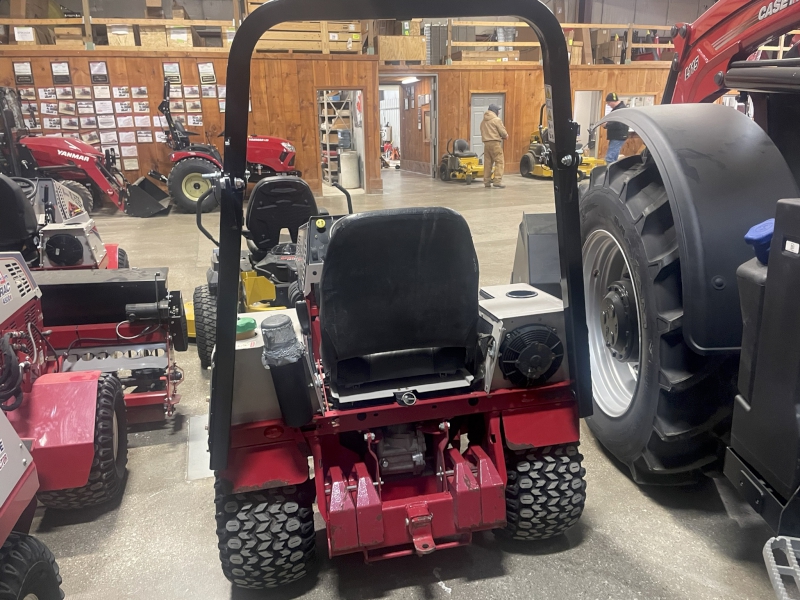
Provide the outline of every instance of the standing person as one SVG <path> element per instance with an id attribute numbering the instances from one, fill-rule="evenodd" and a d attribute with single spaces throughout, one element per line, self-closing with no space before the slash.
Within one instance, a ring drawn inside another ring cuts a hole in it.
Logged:
<path id="1" fill-rule="evenodd" d="M 604 125 L 607 132 L 607 136 L 609 144 L 605 159 L 606 163 L 610 164 L 618 160 L 621 149 L 628 137 L 629 130 L 628 126 L 622 123 L 610 122 Z M 606 100 L 607 107 L 610 107 L 612 112 L 626 107 L 625 103 L 619 99 L 618 95 L 612 92 L 607 95 Z"/>
<path id="2" fill-rule="evenodd" d="M 494 188 L 506 188 L 502 183 L 504 168 L 504 154 L 502 142 L 507 138 L 508 134 L 499 116 L 500 108 L 494 104 L 490 104 L 485 114 L 480 126 L 481 135 L 484 146 L 484 184 L 486 188 L 492 187 L 492 170 L 494 166 Z"/>

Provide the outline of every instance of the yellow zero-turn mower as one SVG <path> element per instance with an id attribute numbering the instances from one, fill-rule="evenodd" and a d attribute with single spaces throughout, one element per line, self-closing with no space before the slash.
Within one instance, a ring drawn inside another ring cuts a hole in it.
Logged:
<path id="1" fill-rule="evenodd" d="M 546 141 L 548 134 L 548 129 L 542 125 L 545 105 L 541 105 L 538 132 L 532 134 L 528 151 L 522 157 L 520 161 L 520 174 L 525 177 L 544 178 L 552 178 L 553 174 L 550 148 Z M 582 145 L 578 144 L 575 151 L 581 159 L 578 168 L 578 181 L 588 178 L 595 167 L 607 165 L 604 160 L 585 155 Z M 591 129 L 590 138 L 587 148 L 592 149 L 595 144 L 595 130 Z"/>
<path id="2" fill-rule="evenodd" d="M 483 178 L 484 172 L 484 166 L 482 161 L 477 154 L 469 149 L 469 145 L 467 141 L 462 139 L 455 140 L 451 149 L 452 138 L 447 144 L 447 150 L 446 154 L 442 156 L 439 167 L 439 176 L 442 181 L 463 180 L 469 185 L 477 178 Z"/>

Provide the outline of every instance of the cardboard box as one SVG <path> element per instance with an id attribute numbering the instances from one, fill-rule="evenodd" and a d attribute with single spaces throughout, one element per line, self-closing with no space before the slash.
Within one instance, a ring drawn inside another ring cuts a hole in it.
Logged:
<path id="1" fill-rule="evenodd" d="M 612 41 L 598 46 L 596 63 L 601 64 L 610 61 L 616 64 L 620 64 L 622 52 L 624 48 L 624 42 L 620 40 L 621 41 Z"/>
<path id="2" fill-rule="evenodd" d="M 553 3 L 552 10 L 556 17 L 559 22 L 563 23 L 567 22 L 567 0 L 554 0 Z"/>
<path id="3" fill-rule="evenodd" d="M 338 144 L 339 140 L 338 131 L 330 131 L 332 132 L 322 134 L 322 144 Z"/>
<path id="4" fill-rule="evenodd" d="M 415 20 L 401 21 L 396 21 L 394 25 L 394 35 L 421 35 L 421 19 L 413 19 Z"/>
<path id="5" fill-rule="evenodd" d="M 145 0 L 145 6 L 148 7 L 153 7 L 162 8 L 162 0 Z"/>
<path id="6" fill-rule="evenodd" d="M 426 39 L 422 36 L 378 36 L 375 40 L 375 49 L 380 61 L 418 61 L 425 63 L 427 54 Z"/>
<path id="7" fill-rule="evenodd" d="M 606 29 L 598 29 L 596 30 L 592 30 L 590 35 L 591 43 L 592 47 L 597 47 L 597 46 L 611 41 L 611 34 L 610 30 Z"/>
<path id="8" fill-rule="evenodd" d="M 579 65 L 583 64 L 583 46 L 582 42 L 573 42 L 569 46 L 570 61 L 570 65 Z"/>

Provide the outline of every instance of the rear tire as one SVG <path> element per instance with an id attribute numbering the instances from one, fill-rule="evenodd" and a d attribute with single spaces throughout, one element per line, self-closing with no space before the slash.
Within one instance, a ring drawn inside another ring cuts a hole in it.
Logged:
<path id="1" fill-rule="evenodd" d="M 520 163 L 520 174 L 524 177 L 529 177 L 533 171 L 534 161 L 535 160 L 532 154 L 527 153 L 522 156 Z"/>
<path id="2" fill-rule="evenodd" d="M 130 265 L 128 256 L 125 250 L 119 247 L 118 246 L 117 253 L 117 259 L 118 269 L 129 269 Z"/>
<path id="3" fill-rule="evenodd" d="M 62 180 L 58 182 L 63 185 L 75 193 L 80 196 L 83 206 L 87 213 L 91 213 L 94 209 L 94 200 L 91 191 L 84 185 L 76 181 L 70 180 Z"/>
<path id="4" fill-rule="evenodd" d="M 52 553 L 45 544 L 34 537 L 12 531 L 0 549 L 0 596 L 0 600 L 59 600 L 64 599 L 64 594 L 60 587 L 62 582 L 58 566 Z"/>
<path id="5" fill-rule="evenodd" d="M 449 175 L 447 166 L 445 163 L 441 163 L 439 169 L 439 176 L 441 180 L 441 181 L 445 182 L 449 181 Z"/>
<path id="6" fill-rule="evenodd" d="M 295 281 L 291 283 L 290 282 L 287 293 L 290 305 L 289 308 L 294 307 L 296 303 L 303 300 L 303 294 L 299 287 L 299 283 Z"/>
<path id="7" fill-rule="evenodd" d="M 681 272 L 677 235 L 668 198 L 656 164 L 640 156 L 631 156 L 608 167 L 594 168 L 581 199 L 584 277 L 593 383 L 594 413 L 586 422 L 599 441 L 630 469 L 636 483 L 676 484 L 693 481 L 701 471 L 714 465 L 724 449 L 718 437 L 728 431 L 733 396 L 733 375 L 724 360 L 697 355 L 685 343 L 681 326 L 683 312 Z M 626 364 L 613 357 L 603 336 L 601 298 L 612 290 L 607 285 L 626 271 L 635 293 L 631 302 L 638 316 L 638 349 L 637 356 Z"/>
<path id="8" fill-rule="evenodd" d="M 473 174 L 468 174 L 465 176 L 465 180 L 467 185 L 471 185 L 473 183 L 474 179 L 472 175 Z"/>
<path id="9" fill-rule="evenodd" d="M 204 369 L 210 367 L 212 354 L 216 341 L 216 314 L 217 310 L 216 299 L 211 293 L 207 284 L 195 288 L 193 296 L 195 319 L 196 342 L 197 350 L 201 365 Z"/>
<path id="10" fill-rule="evenodd" d="M 183 210 L 190 213 L 195 213 L 198 201 L 202 194 L 213 187 L 211 181 L 202 178 L 202 175 L 218 172 L 216 165 L 207 159 L 199 158 L 190 158 L 182 160 L 174 165 L 169 175 L 167 185 L 170 196 L 174 199 L 176 204 Z M 211 212 L 217 205 L 216 200 L 212 194 L 204 200 L 202 208 L 203 213 Z"/>
<path id="11" fill-rule="evenodd" d="M 528 541 L 547 539 L 563 533 L 577 523 L 581 516 L 585 502 L 586 483 L 584 479 L 585 471 L 581 463 L 583 457 L 578 451 L 578 444 L 574 443 L 527 450 L 514 451 L 506 450 L 506 463 L 508 478 L 506 490 L 507 526 L 503 533 L 512 539 Z"/>
<path id="12" fill-rule="evenodd" d="M 95 421 L 94 454 L 88 481 L 83 487 L 38 493 L 38 499 L 45 507 L 67 510 L 80 509 L 111 501 L 122 493 L 127 461 L 127 424 L 123 390 L 120 380 L 115 375 L 103 374 L 98 381 L 97 404 Z"/>
<path id="13" fill-rule="evenodd" d="M 217 477 L 215 484 L 215 502 L 218 544 L 222 569 L 226 578 L 238 587 L 250 589 L 274 588 L 294 582 L 306 576 L 314 562 L 316 537 L 313 518 L 314 484 L 312 479 L 300 485 L 236 494 L 230 494 L 226 483 Z"/>

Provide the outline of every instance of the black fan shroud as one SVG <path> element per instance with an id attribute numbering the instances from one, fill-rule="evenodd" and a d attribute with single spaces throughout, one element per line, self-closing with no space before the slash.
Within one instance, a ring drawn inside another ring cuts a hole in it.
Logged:
<path id="1" fill-rule="evenodd" d="M 555 330 L 548 326 L 537 324 L 528 324 L 512 330 L 505 338 L 500 348 L 499 364 L 504 377 L 517 387 L 531 387 L 542 385 L 559 370 L 564 358 L 564 347 Z"/>
<path id="2" fill-rule="evenodd" d="M 76 237 L 68 234 L 56 234 L 48 239 L 45 246 L 45 252 L 52 263 L 59 266 L 73 266 L 82 262 L 83 256 L 83 245 Z"/>

